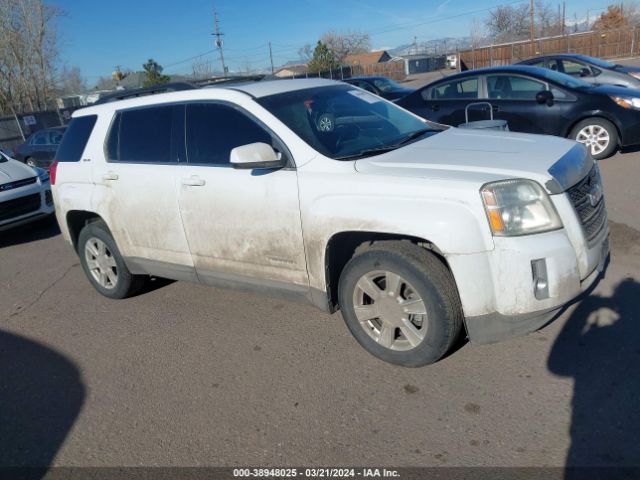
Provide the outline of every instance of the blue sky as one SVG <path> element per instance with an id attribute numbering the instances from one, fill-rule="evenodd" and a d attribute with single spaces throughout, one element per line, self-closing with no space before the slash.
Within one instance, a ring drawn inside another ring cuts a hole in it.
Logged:
<path id="1" fill-rule="evenodd" d="M 93 0 L 49 0 L 67 12 L 61 21 L 61 58 L 66 65 L 79 67 L 91 86 L 100 76 L 108 76 L 116 64 L 137 71 L 150 56 L 164 66 L 167 73 L 191 73 L 192 57 L 208 52 L 203 56 L 219 68 L 219 57 L 213 46 L 213 7 L 218 11 L 221 29 L 224 33 L 225 58 L 230 69 L 260 68 L 269 65 L 268 42 L 272 41 L 275 65 L 298 59 L 297 50 L 305 43 L 314 43 L 323 32 L 332 29 L 338 31 L 353 30 L 370 33 L 373 48 L 387 48 L 412 42 L 415 35 L 419 42 L 446 36 L 467 36 L 472 18 L 484 19 L 488 13 L 484 9 L 516 1 L 512 0 L 237 0 L 172 0 L 112 0 L 108 2 L 97 2 Z M 567 0 L 567 19 L 585 18 L 590 8 L 592 18 L 610 2 L 603 0 Z"/>

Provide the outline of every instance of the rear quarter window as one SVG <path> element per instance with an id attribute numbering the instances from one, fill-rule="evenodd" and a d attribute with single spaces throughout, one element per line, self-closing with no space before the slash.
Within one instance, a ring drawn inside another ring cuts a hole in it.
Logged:
<path id="1" fill-rule="evenodd" d="M 78 162 L 80 160 L 97 119 L 97 115 L 88 115 L 86 116 L 76 117 L 72 119 L 67 129 L 57 150 L 56 159 L 59 162 Z"/>

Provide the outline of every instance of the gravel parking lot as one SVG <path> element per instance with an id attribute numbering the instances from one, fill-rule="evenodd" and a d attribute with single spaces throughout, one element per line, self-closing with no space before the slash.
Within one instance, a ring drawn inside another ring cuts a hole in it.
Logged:
<path id="1" fill-rule="evenodd" d="M 610 219 L 613 253 L 607 276 L 592 295 L 542 331 L 500 344 L 480 347 L 466 344 L 436 365 L 413 370 L 385 364 L 366 353 L 349 334 L 339 314 L 330 316 L 308 307 L 254 295 L 180 283 L 157 283 L 145 294 L 121 302 L 104 299 L 87 283 L 77 258 L 51 221 L 0 234 L 0 465 L 131 466 L 291 466 L 295 465 L 452 466 L 489 466 L 640 465 L 640 412 L 638 408 L 640 385 L 640 275 L 640 152 L 629 152 L 601 162 Z"/>

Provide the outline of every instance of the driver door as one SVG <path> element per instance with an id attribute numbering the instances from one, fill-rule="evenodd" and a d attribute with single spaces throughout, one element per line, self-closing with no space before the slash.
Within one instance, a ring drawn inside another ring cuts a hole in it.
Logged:
<path id="1" fill-rule="evenodd" d="M 283 155 L 288 155 L 282 143 L 263 125 L 253 117 L 233 105 L 217 102 L 186 104 L 185 133 L 187 161 L 178 178 L 179 205 L 185 232 L 197 274 L 202 282 L 214 285 L 240 287 L 249 285 L 258 290 L 284 289 L 299 294 L 308 292 L 308 282 L 299 207 L 297 173 L 293 166 L 280 169 L 234 169 L 230 163 L 230 151 L 236 147 L 257 142 L 272 144 Z"/>

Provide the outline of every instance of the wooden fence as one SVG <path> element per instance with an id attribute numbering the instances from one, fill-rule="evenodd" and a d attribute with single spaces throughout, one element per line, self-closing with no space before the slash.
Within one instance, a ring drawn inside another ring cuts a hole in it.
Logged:
<path id="1" fill-rule="evenodd" d="M 603 58 L 615 58 L 630 57 L 638 55 L 638 43 L 639 37 L 637 28 L 625 28 L 627 29 L 613 30 L 600 32 L 594 31 L 535 39 L 533 43 L 529 40 L 464 50 L 459 52 L 461 63 L 469 69 L 493 66 L 509 65 L 535 56 L 559 53 L 574 53 Z"/>

